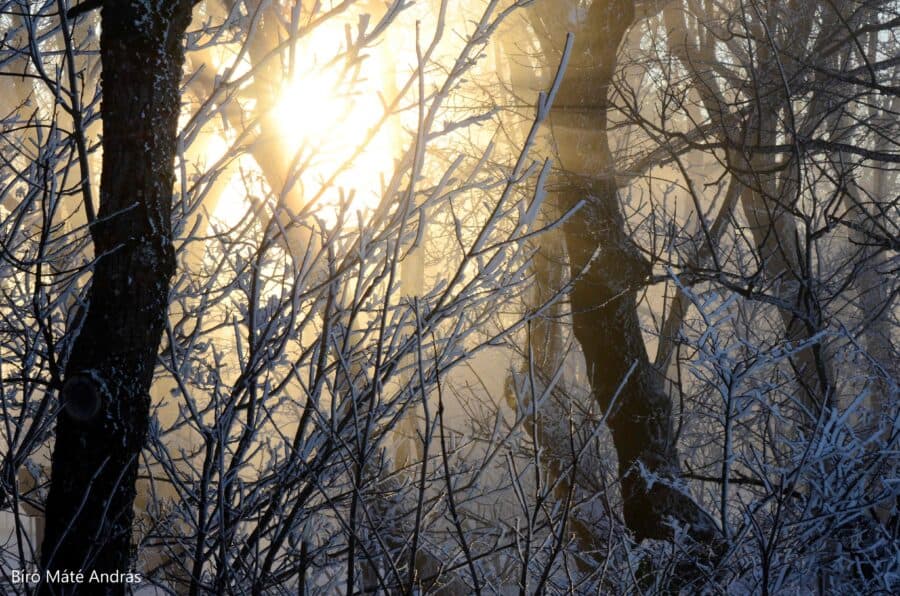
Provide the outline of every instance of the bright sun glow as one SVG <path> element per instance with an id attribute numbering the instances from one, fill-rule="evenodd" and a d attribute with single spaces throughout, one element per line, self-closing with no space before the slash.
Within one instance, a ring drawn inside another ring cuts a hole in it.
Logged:
<path id="1" fill-rule="evenodd" d="M 378 93 L 381 73 L 373 63 L 373 58 L 365 68 L 372 76 L 351 81 L 338 80 L 340 73 L 333 69 L 326 71 L 300 73 L 288 84 L 275 110 L 282 125 L 286 143 L 292 152 L 300 151 L 303 160 L 309 159 L 307 168 L 301 177 L 306 197 L 311 200 L 334 177 L 334 188 L 326 189 L 320 207 L 326 210 L 336 208 L 340 189 L 348 193 L 352 191 L 356 194 L 350 210 L 367 209 L 375 206 L 380 196 L 381 178 L 391 167 L 395 150 L 388 129 L 373 132 L 384 112 Z"/>
<path id="2" fill-rule="evenodd" d="M 310 67 L 297 69 L 295 75 L 284 85 L 280 99 L 274 109 L 284 148 L 300 165 L 295 191 L 303 205 L 315 200 L 312 209 L 327 226 L 335 225 L 340 203 L 351 197 L 349 213 L 372 210 L 380 201 L 382 180 L 390 175 L 399 144 L 394 121 L 375 131 L 386 110 L 382 102 L 386 76 L 394 76 L 394 69 L 385 67 L 389 58 L 384 47 L 371 50 L 354 73 L 344 62 L 317 64 L 311 48 L 319 50 L 317 54 L 329 57 L 339 52 L 321 54 L 321 48 L 334 47 L 334 41 L 343 39 L 343 25 L 337 22 L 332 26 L 319 28 L 298 48 L 297 55 L 307 57 Z M 232 181 L 214 213 L 217 219 L 233 225 L 247 210 L 246 193 Z"/>

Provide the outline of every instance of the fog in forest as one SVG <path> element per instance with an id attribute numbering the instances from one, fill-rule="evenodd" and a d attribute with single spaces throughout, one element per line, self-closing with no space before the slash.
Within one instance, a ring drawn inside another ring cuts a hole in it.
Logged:
<path id="1" fill-rule="evenodd" d="M 11 594 L 888 594 L 900 591 L 900 379 L 897 266 L 900 231 L 900 2 L 890 0 L 81 0 L 0 0 L 0 592 Z"/>

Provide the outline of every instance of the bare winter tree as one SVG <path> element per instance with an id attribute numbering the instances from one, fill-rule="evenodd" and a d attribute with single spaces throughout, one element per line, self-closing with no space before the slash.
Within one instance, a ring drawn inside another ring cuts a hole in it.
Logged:
<path id="1" fill-rule="evenodd" d="M 133 509 L 139 455 L 145 441 L 150 412 L 149 392 L 167 311 L 169 281 L 174 272 L 171 211 L 183 54 L 183 36 L 191 18 L 191 1 L 153 5 L 139 2 L 103 4 L 100 46 L 104 94 L 102 104 L 104 161 L 96 216 L 89 192 L 83 193 L 95 260 L 82 316 L 73 320 L 75 339 L 61 380 L 60 399 L 63 409 L 58 417 L 41 564 L 47 570 L 78 570 L 120 573 L 130 568 Z M 124 582 L 103 589 L 110 593 L 125 593 Z M 44 583 L 43 593 L 54 593 L 59 589 Z M 70 26 L 61 15 L 64 37 Z M 82 178 L 83 189 L 91 182 Z"/>
<path id="2" fill-rule="evenodd" d="M 894 593 L 898 584 L 897 195 L 897 3 L 891 0 L 821 1 L 427 0 L 230 0 L 126 2 L 0 0 L 0 586 L 5 593 L 559 593 Z M 104 583 L 61 584 L 53 572 L 104 572 Z"/>
<path id="3" fill-rule="evenodd" d="M 893 539 L 895 529 L 880 508 L 896 508 L 896 494 L 883 481 L 896 475 L 888 450 L 896 439 L 896 384 L 892 361 L 877 340 L 895 332 L 895 286 L 889 272 L 896 255 L 888 244 L 860 237 L 864 230 L 896 228 L 896 192 L 881 184 L 893 175 L 895 147 L 884 141 L 897 121 L 888 81 L 896 77 L 890 60 L 897 5 L 883 2 L 827 3 L 670 3 L 637 30 L 612 94 L 618 127 L 633 125 L 621 147 L 620 179 L 626 180 L 652 166 L 646 187 L 633 187 L 633 236 L 670 284 L 659 323 L 648 323 L 660 333 L 656 364 L 684 400 L 682 441 L 689 438 L 690 476 L 706 483 L 709 496 L 716 495 L 719 525 L 728 544 L 736 550 L 743 534 L 799 528 L 792 539 L 760 541 L 765 556 L 759 588 L 815 581 L 821 587 L 849 583 L 848 568 L 859 565 L 861 585 L 886 571 L 868 557 Z M 778 574 L 780 556 L 808 562 L 810 575 L 790 580 Z M 824 561 L 817 552 L 847 552 Z M 749 494 L 759 503 L 748 510 Z"/>

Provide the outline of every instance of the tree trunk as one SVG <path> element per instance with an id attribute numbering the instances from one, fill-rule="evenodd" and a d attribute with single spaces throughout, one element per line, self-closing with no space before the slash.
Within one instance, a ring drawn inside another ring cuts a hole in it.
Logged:
<path id="1" fill-rule="evenodd" d="M 786 307 L 777 309 L 785 329 L 785 338 L 795 344 L 812 343 L 792 358 L 798 381 L 797 394 L 809 413 L 800 423 L 807 428 L 813 426 L 821 410 L 833 399 L 834 385 L 832 367 L 819 343 L 811 341 L 822 328 L 822 312 L 812 293 L 811 280 L 813 273 L 805 270 L 802 257 L 808 249 L 801 240 L 802 235 L 792 213 L 786 208 L 800 183 L 791 176 L 794 170 L 790 163 L 779 165 L 774 156 L 752 151 L 754 145 L 765 146 L 775 142 L 779 107 L 778 90 L 756 89 L 757 102 L 764 107 L 744 119 L 737 120 L 729 112 L 730 103 L 710 67 L 716 60 L 715 52 L 716 42 L 712 35 L 699 26 L 691 32 L 687 24 L 685 11 L 676 4 L 668 4 L 663 11 L 663 21 L 667 29 L 668 50 L 677 57 L 694 81 L 694 88 L 712 121 L 721 125 L 716 133 L 720 141 L 747 148 L 742 152 L 731 148 L 724 154 L 731 176 L 738 182 L 740 204 L 747 220 L 760 266 L 773 293 Z M 819 113 L 824 111 L 826 95 L 818 91 L 813 93 L 809 112 L 818 116 L 806 126 L 817 127 Z M 807 22 L 794 29 L 795 42 L 804 43 L 811 33 Z M 780 81 L 780 77 L 770 69 L 767 76 L 757 75 L 759 81 Z M 803 136 L 812 135 L 813 129 L 802 131 Z M 767 55 L 768 49 L 763 47 L 759 54 Z M 771 66 L 771 62 L 760 58 L 760 62 Z"/>
<path id="2" fill-rule="evenodd" d="M 45 569 L 126 573 L 130 568 L 133 509 L 139 455 L 146 437 L 150 403 L 149 392 L 166 315 L 169 282 L 175 267 L 170 230 L 176 132 L 180 106 L 179 88 L 184 57 L 182 39 L 191 15 L 192 1 L 150 2 L 108 0 L 103 4 L 101 47 L 103 98 L 103 163 L 99 217 L 91 229 L 96 258 L 87 311 L 65 371 L 65 380 L 60 397 L 63 406 L 57 424 L 42 562 Z M 125 583 L 90 584 L 91 593 L 124 594 Z M 42 593 L 67 593 L 78 586 L 42 585 Z"/>
<path id="3" fill-rule="evenodd" d="M 594 1 L 576 36 L 568 67 L 551 113 L 551 126 L 561 172 L 554 191 L 561 210 L 568 210 L 582 200 L 586 203 L 565 225 L 564 231 L 574 283 L 571 298 L 574 332 L 584 354 L 592 392 L 604 410 L 611 410 L 608 419 L 619 461 L 626 524 L 637 539 L 672 537 L 671 520 L 681 524 L 696 539 L 707 543 L 718 534 L 713 520 L 675 484 L 681 472 L 674 440 L 671 404 L 659 376 L 648 359 L 637 313 L 635 292 L 651 272 L 626 233 L 618 201 L 606 130 L 607 90 L 615 69 L 618 45 L 634 18 L 634 4 L 626 0 Z"/>

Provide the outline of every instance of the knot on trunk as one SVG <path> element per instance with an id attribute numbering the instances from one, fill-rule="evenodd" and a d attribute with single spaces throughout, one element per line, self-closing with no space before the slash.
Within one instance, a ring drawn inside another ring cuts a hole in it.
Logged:
<path id="1" fill-rule="evenodd" d="M 76 421 L 86 422 L 95 418 L 100 411 L 104 400 L 108 392 L 104 380 L 94 371 L 84 371 L 69 376 L 65 382 L 61 391 L 61 402 L 67 414 Z"/>

